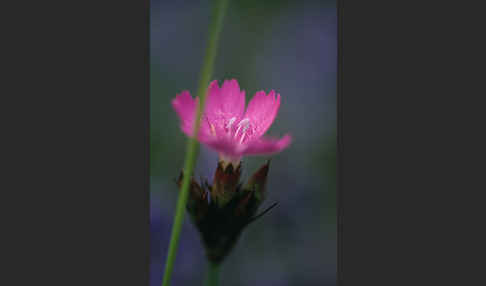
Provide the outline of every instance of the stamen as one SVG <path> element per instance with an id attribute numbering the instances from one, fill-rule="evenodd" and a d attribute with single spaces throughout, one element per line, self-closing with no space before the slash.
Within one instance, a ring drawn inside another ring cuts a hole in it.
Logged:
<path id="1" fill-rule="evenodd" d="M 241 120 L 238 125 L 238 128 L 235 134 L 234 138 L 237 138 L 239 132 L 241 128 L 242 126 L 243 128 L 242 133 L 242 137 L 240 138 L 240 142 L 241 144 L 246 135 L 246 131 L 248 130 L 250 124 L 250 120 L 248 118 L 244 118 L 246 119 Z"/>
<path id="2" fill-rule="evenodd" d="M 245 128 L 248 128 L 249 124 L 249 120 L 250 119 L 246 118 L 242 120 L 238 123 L 238 128 L 236 132 L 235 133 L 234 138 L 236 138 L 237 137 L 240 130 L 243 125 L 245 125 L 244 127 L 245 132 L 246 130 Z"/>
<path id="3" fill-rule="evenodd" d="M 249 125 L 249 119 L 248 121 L 244 127 L 242 132 L 245 133 L 249 127 L 250 123 Z"/>
<path id="4" fill-rule="evenodd" d="M 245 125 L 242 132 L 243 134 L 240 140 L 240 143 L 242 143 L 246 135 L 246 132 L 249 127 L 249 121 L 248 124 Z"/>
<path id="5" fill-rule="evenodd" d="M 209 125 L 211 134 L 214 136 L 216 136 L 216 133 L 214 125 L 210 122 L 208 117 L 206 116 L 204 116 L 204 121 L 205 119 L 208 125 Z"/>
<path id="6" fill-rule="evenodd" d="M 229 121 L 226 127 L 228 129 L 230 129 L 232 125 L 236 119 L 236 117 L 232 117 Z"/>
<path id="7" fill-rule="evenodd" d="M 246 133 L 243 133 L 243 134 L 240 140 L 240 143 L 242 143 L 245 137 Z"/>
<path id="8" fill-rule="evenodd" d="M 239 124 L 238 123 L 238 127 L 234 135 L 234 138 L 236 138 L 240 129 L 241 129 L 241 125 Z"/>

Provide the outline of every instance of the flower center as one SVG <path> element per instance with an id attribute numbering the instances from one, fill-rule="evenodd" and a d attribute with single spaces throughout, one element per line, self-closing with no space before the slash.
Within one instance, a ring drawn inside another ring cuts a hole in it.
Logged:
<path id="1" fill-rule="evenodd" d="M 249 138 L 249 136 L 253 133 L 251 128 L 250 127 L 250 119 L 246 118 L 242 120 L 237 124 L 233 125 L 236 121 L 236 117 L 232 117 L 228 122 L 226 125 L 225 131 L 236 140 L 238 140 L 240 144 L 244 142 L 244 140 Z"/>

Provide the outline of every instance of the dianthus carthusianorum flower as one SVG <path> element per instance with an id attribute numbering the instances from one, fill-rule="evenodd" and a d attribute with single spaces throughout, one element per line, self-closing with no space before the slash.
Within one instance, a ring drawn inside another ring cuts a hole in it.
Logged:
<path id="1" fill-rule="evenodd" d="M 275 205 L 275 204 L 259 215 L 255 214 L 265 198 L 267 176 L 269 169 L 269 161 L 260 167 L 244 184 L 240 183 L 241 169 L 240 159 L 246 155 L 260 155 L 277 153 L 287 147 L 291 141 L 290 135 L 286 135 L 279 139 L 262 137 L 274 121 L 280 105 L 280 95 L 272 91 L 268 94 L 262 91 L 257 92 L 250 102 L 245 111 L 245 92 L 241 90 L 236 80 L 226 80 L 220 88 L 217 81 L 211 82 L 208 88 L 206 103 L 201 118 L 201 125 L 196 139 L 219 153 L 220 157 L 211 185 L 207 179 L 198 184 L 192 177 L 189 189 L 189 195 L 186 207 L 191 216 L 193 222 L 200 233 L 209 261 L 217 264 L 221 263 L 235 245 L 244 228 Z M 172 104 L 181 120 L 181 129 L 188 136 L 193 137 L 198 102 L 198 98 L 193 99 L 188 91 L 183 91 L 172 100 Z M 177 182 L 180 186 L 185 174 L 182 170 Z"/>
<path id="2" fill-rule="evenodd" d="M 271 90 L 267 95 L 264 91 L 258 91 L 250 101 L 245 111 L 245 92 L 241 91 L 237 80 L 226 80 L 220 88 L 216 80 L 210 83 L 205 106 L 201 119 L 201 124 L 197 139 L 220 154 L 220 159 L 226 163 L 233 163 L 236 167 L 243 155 L 260 155 L 280 152 L 290 144 L 292 138 L 288 134 L 280 139 L 262 137 L 272 124 L 277 114 L 280 104 L 280 95 Z M 181 121 L 181 128 L 186 135 L 193 136 L 194 127 L 198 98 L 193 99 L 188 91 L 183 91 L 172 100 L 172 104 Z"/>

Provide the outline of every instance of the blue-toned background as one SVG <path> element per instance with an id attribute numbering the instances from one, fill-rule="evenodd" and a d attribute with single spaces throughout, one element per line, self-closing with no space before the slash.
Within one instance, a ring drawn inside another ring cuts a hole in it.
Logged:
<path id="1" fill-rule="evenodd" d="M 243 1 L 230 1 L 221 36 L 213 79 L 221 80 L 236 78 L 249 99 L 258 90 L 269 91 L 274 88 L 281 96 L 281 108 L 274 124 L 266 134 L 278 137 L 288 132 L 293 135 L 293 144 L 281 153 L 273 156 L 269 175 L 267 200 L 261 210 L 275 202 L 279 202 L 278 206 L 246 229 L 234 250 L 222 265 L 221 286 L 275 285 L 336 285 L 336 279 L 336 115 L 337 43 L 337 14 L 335 1 Z M 183 166 L 186 138 L 179 129 L 178 119 L 170 104 L 171 99 L 185 88 L 194 96 L 205 48 L 210 12 L 209 1 L 170 1 L 151 0 L 151 123 L 151 286 L 161 286 L 163 271 L 177 196 L 177 190 L 174 180 Z M 186 215 L 171 285 L 202 285 L 206 267 L 203 249 L 196 230 Z M 195 175 L 211 177 L 217 162 L 217 155 L 202 146 Z M 247 157 L 243 159 L 244 179 L 263 163 L 266 157 Z"/>

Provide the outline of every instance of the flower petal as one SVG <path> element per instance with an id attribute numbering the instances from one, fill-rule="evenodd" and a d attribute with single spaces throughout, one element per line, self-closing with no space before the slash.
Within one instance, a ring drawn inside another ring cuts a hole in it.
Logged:
<path id="1" fill-rule="evenodd" d="M 277 114 L 280 104 L 280 94 L 276 94 L 273 89 L 267 96 L 264 91 L 260 91 L 256 93 L 249 103 L 245 114 L 244 118 L 249 118 L 253 128 L 253 138 L 259 138 L 266 132 L 273 122 Z"/>
<path id="2" fill-rule="evenodd" d="M 190 95 L 189 91 L 185 90 L 178 94 L 176 96 L 172 101 L 172 105 L 179 117 L 181 122 L 181 129 L 187 136 L 192 137 L 194 131 L 193 127 L 195 119 L 196 111 L 199 100 L 198 98 L 194 99 Z M 210 131 L 207 123 L 201 121 L 201 126 L 199 132 L 198 137 L 203 138 L 208 137 Z"/>
<path id="3" fill-rule="evenodd" d="M 229 120 L 234 117 L 238 120 L 242 117 L 245 107 L 245 92 L 241 91 L 237 81 L 233 79 L 234 80 L 225 80 L 220 89 L 218 86 L 218 82 L 216 80 L 211 83 L 208 89 L 208 95 L 205 108 L 205 114 L 209 120 L 213 124 L 217 130 L 222 130 Z"/>
<path id="4" fill-rule="evenodd" d="M 194 122 L 198 99 L 193 99 L 190 94 L 189 91 L 185 90 L 178 94 L 176 96 L 172 101 L 172 105 L 179 117 L 181 121 L 181 128 L 188 136 L 192 136 L 192 126 Z"/>
<path id="5" fill-rule="evenodd" d="M 279 152 L 288 147 L 292 140 L 290 135 L 287 134 L 280 139 L 270 138 L 260 138 L 249 143 L 246 148 L 243 152 L 243 155 L 252 155 L 267 154 L 271 154 Z"/>
<path id="6" fill-rule="evenodd" d="M 237 143 L 232 139 L 228 137 L 207 137 L 202 140 L 202 142 L 212 149 L 220 153 L 227 155 L 227 156 L 236 158 L 237 157 L 241 157 L 244 150 L 245 150 L 246 146 Z"/>
<path id="7" fill-rule="evenodd" d="M 242 117 L 245 110 L 245 92 L 240 89 L 238 82 L 234 79 L 230 80 L 225 80 L 221 88 L 220 96 L 221 102 L 220 100 L 221 108 L 222 112 L 225 113 L 230 114 L 235 117 L 240 118 Z"/>

